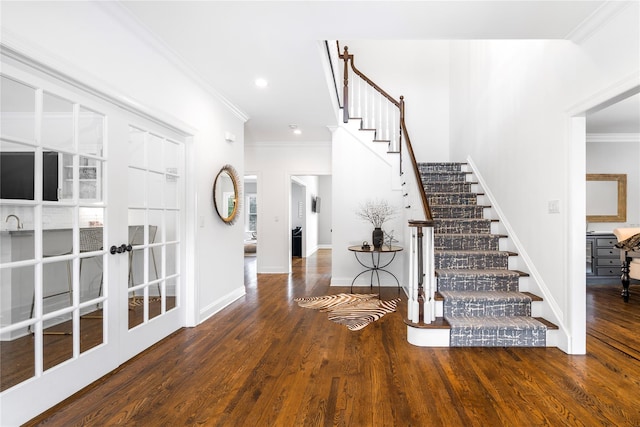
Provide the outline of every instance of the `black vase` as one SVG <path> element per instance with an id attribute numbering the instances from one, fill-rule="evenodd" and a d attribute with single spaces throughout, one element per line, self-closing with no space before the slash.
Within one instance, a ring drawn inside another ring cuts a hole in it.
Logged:
<path id="1" fill-rule="evenodd" d="M 379 249 L 382 247 L 384 240 L 384 234 L 382 229 L 378 227 L 375 227 L 373 231 L 372 236 L 372 240 L 374 249 Z"/>

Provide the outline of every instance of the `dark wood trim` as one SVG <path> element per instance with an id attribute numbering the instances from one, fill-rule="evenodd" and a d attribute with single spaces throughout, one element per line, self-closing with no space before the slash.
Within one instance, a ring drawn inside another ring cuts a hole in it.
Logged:
<path id="1" fill-rule="evenodd" d="M 399 109 L 400 113 L 400 141 L 399 139 L 400 154 L 404 143 L 407 147 L 411 164 L 419 191 L 425 219 L 431 221 L 433 217 L 424 188 L 421 184 L 421 178 L 405 121 L 405 108 L 404 97 L 400 95 L 400 101 L 396 100 L 390 95 L 370 79 L 355 66 L 354 59 L 354 55 L 349 53 L 348 46 L 344 46 L 343 51 L 339 56 L 344 61 L 343 92 L 343 121 L 346 123 L 349 119 L 348 86 L 348 63 L 350 62 L 352 71 Z M 402 154 L 400 157 L 400 168 L 402 174 L 404 170 L 402 163 Z M 339 41 L 336 45 L 339 53 L 340 51 Z"/>
<path id="2" fill-rule="evenodd" d="M 400 102 L 396 100 L 376 84 L 357 68 L 354 63 L 354 58 L 352 54 L 350 56 L 348 53 L 348 47 L 346 46 L 344 47 L 345 57 L 348 56 L 351 62 L 351 67 L 355 74 L 356 74 L 383 96 L 390 102 L 399 108 L 400 106 Z"/>
<path id="3" fill-rule="evenodd" d="M 401 125 L 402 133 L 404 136 L 404 143 L 406 146 L 411 163 L 411 167 L 414 173 L 414 176 L 418 185 L 422 205 L 426 220 L 430 221 L 434 220 L 432 214 L 424 188 L 422 184 L 421 177 L 414 152 L 404 118 L 404 107 L 405 105 L 403 96 L 400 97 Z"/>

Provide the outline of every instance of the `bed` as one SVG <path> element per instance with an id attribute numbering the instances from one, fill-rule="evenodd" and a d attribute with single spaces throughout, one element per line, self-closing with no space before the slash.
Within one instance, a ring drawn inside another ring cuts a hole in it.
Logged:
<path id="1" fill-rule="evenodd" d="M 244 245 L 244 254 L 247 255 L 254 255 L 256 254 L 257 246 L 257 232 L 253 232 L 249 231 L 245 232 Z"/>

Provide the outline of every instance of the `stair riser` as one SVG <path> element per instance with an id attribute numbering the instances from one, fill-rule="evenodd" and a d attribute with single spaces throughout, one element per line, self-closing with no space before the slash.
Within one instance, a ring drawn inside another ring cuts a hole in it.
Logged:
<path id="1" fill-rule="evenodd" d="M 421 179 L 423 183 L 446 182 L 450 183 L 457 182 L 465 182 L 467 179 L 467 174 L 462 172 L 459 173 L 455 172 L 421 172 Z"/>
<path id="2" fill-rule="evenodd" d="M 518 278 L 512 277 L 497 277 L 488 275 L 472 276 L 470 277 L 461 275 L 459 276 L 437 277 L 437 289 L 440 291 L 519 291 L 519 282 Z"/>
<path id="3" fill-rule="evenodd" d="M 478 219 L 483 218 L 484 211 L 484 207 L 475 205 L 459 206 L 440 206 L 436 205 L 431 207 L 431 210 L 434 218 L 471 218 Z"/>
<path id="4" fill-rule="evenodd" d="M 437 250 L 499 250 L 499 243 L 500 237 L 496 235 L 436 235 L 434 239 L 434 248 Z"/>
<path id="5" fill-rule="evenodd" d="M 546 347 L 546 328 L 533 328 L 529 329 L 513 328 L 493 328 L 471 327 L 463 328 L 452 328 L 450 334 L 450 345 L 453 347 Z"/>
<path id="6" fill-rule="evenodd" d="M 467 193 L 471 191 L 472 183 L 466 183 L 462 182 L 454 183 L 436 183 L 424 182 L 423 185 L 426 194 L 435 193 Z"/>
<path id="7" fill-rule="evenodd" d="M 491 221 L 489 220 L 468 219 L 456 220 L 436 220 L 435 221 L 434 233 L 439 234 L 489 234 L 491 231 Z"/>
<path id="8" fill-rule="evenodd" d="M 454 254 L 446 254 L 435 252 L 435 269 L 508 269 L 508 255 L 501 253 L 473 254 L 458 253 Z"/>
<path id="9" fill-rule="evenodd" d="M 531 316 L 531 304 L 527 302 L 488 301 L 469 301 L 457 300 L 455 301 L 448 301 L 444 306 L 444 316 L 465 316 L 470 317 L 493 316 Z"/>
<path id="10" fill-rule="evenodd" d="M 435 192 L 430 192 L 432 193 L 427 193 L 428 201 L 431 206 L 444 205 L 473 205 L 477 204 L 477 195 L 474 193 L 450 193 L 432 194 Z"/>
<path id="11" fill-rule="evenodd" d="M 418 163 L 418 167 L 420 172 L 456 172 L 462 170 L 462 163 Z"/>

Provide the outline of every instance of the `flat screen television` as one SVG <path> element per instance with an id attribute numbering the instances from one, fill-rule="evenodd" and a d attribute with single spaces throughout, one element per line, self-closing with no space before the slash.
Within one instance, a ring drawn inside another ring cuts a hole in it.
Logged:
<path id="1" fill-rule="evenodd" d="M 34 200 L 34 184 L 35 152 L 2 152 L 0 155 L 0 199 L 9 199 Z M 43 201 L 58 201 L 58 171 L 59 165 L 58 156 L 58 152 L 43 152 Z"/>

